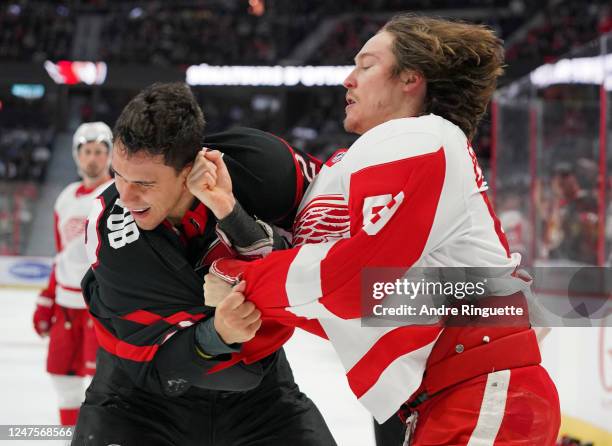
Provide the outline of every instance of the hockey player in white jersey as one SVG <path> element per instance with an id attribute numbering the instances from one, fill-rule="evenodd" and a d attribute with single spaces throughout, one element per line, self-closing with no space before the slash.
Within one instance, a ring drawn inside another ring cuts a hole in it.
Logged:
<path id="1" fill-rule="evenodd" d="M 60 421 L 62 425 L 76 425 L 79 408 L 84 396 L 84 377 L 95 374 L 95 359 L 98 346 L 94 330 L 81 293 L 80 282 L 89 265 L 85 250 L 85 229 L 86 219 L 93 201 L 110 183 L 109 167 L 112 142 L 112 132 L 104 122 L 93 122 L 80 125 L 73 137 L 72 152 L 82 181 L 71 183 L 60 193 L 54 205 L 55 239 L 57 252 L 47 287 L 40 294 L 33 317 L 34 328 L 41 337 L 49 336 L 47 367 L 58 395 Z"/>
<path id="2" fill-rule="evenodd" d="M 347 102 L 344 129 L 362 136 L 346 151 L 338 153 L 325 164 L 303 197 L 293 226 L 293 249 L 272 252 L 265 258 L 250 262 L 226 258 L 214 261 L 205 280 L 206 301 L 220 302 L 212 286 L 221 289 L 222 282 L 239 285 L 228 297 L 252 301 L 262 313 L 262 326 L 253 340 L 243 344 L 241 354 L 247 363 L 281 342 L 269 335 L 272 328 L 299 327 L 330 340 L 344 366 L 349 386 L 361 403 L 382 423 L 397 415 L 404 423 L 388 444 L 418 446 L 490 446 L 555 445 L 560 423 L 558 391 L 541 363 L 536 334 L 526 317 L 485 326 L 450 318 L 439 324 L 410 323 L 398 326 L 364 326 L 362 296 L 373 297 L 364 286 L 365 269 L 397 268 L 403 272 L 418 268 L 463 267 L 497 271 L 488 284 L 488 297 L 524 306 L 530 283 L 518 270 L 520 255 L 510 253 L 507 240 L 486 193 L 487 185 L 470 142 L 493 94 L 503 66 L 503 43 L 484 26 L 406 14 L 393 17 L 356 55 L 354 68 L 344 81 Z"/>

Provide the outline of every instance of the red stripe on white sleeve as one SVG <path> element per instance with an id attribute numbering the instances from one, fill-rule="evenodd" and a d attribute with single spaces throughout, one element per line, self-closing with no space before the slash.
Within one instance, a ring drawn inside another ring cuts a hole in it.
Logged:
<path id="1" fill-rule="evenodd" d="M 354 394 L 359 398 L 365 394 L 376 382 L 387 367 L 401 356 L 408 354 L 432 343 L 436 340 L 441 330 L 438 326 L 427 326 L 423 327 L 413 326 L 405 326 L 393 329 L 381 337 L 370 349 L 347 373 L 349 384 Z M 409 392 L 403 400 L 407 400 L 412 392 Z M 406 387 L 410 383 L 404 383 Z"/>
<path id="2" fill-rule="evenodd" d="M 481 194 L 486 205 L 490 216 L 493 221 L 494 229 L 498 237 L 500 242 L 504 249 L 508 258 L 511 258 L 509 244 L 506 236 L 502 228 L 501 223 L 495 213 L 489 199 L 487 193 L 483 191 Z"/>
<path id="3" fill-rule="evenodd" d="M 59 216 L 57 212 L 58 211 L 54 211 L 54 232 L 56 248 L 56 252 L 58 252 L 58 253 L 62 251 L 62 244 L 61 237 L 59 229 Z"/>

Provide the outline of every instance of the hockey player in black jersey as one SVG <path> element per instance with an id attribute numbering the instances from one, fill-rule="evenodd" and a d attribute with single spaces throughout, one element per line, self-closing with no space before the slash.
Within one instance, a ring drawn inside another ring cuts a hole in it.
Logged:
<path id="1" fill-rule="evenodd" d="M 116 124 L 112 166 L 116 181 L 100 196 L 89 218 L 86 245 L 92 266 L 81 283 L 86 301 L 93 318 L 100 347 L 96 374 L 83 402 L 72 445 L 214 445 L 218 446 L 331 445 L 336 444 L 316 406 L 297 388 L 283 350 L 273 352 L 256 363 L 226 366 L 239 351 L 242 343 L 251 340 L 261 325 L 259 311 L 248 301 L 225 301 L 215 309 L 205 305 L 202 295 L 202 278 L 212 260 L 233 255 L 254 256 L 284 244 L 264 221 L 289 229 L 297 206 L 316 168 L 315 161 L 297 152 L 278 137 L 257 130 L 241 128 L 203 138 L 204 116 L 188 87 L 183 84 L 156 84 L 142 91 L 126 106 Z M 197 169 L 200 165 L 212 163 L 222 152 L 237 202 L 215 205 L 215 213 L 196 198 L 199 187 L 216 183 L 214 169 Z M 203 144 L 210 152 L 201 151 Z"/>

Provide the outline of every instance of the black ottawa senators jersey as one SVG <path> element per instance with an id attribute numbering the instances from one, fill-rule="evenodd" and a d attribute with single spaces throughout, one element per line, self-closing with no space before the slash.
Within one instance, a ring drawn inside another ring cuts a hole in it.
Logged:
<path id="1" fill-rule="evenodd" d="M 93 318 L 101 348 L 100 361 L 113 361 L 131 379 L 130 384 L 159 394 L 178 395 L 193 387 L 223 390 L 244 390 L 255 387 L 261 378 L 261 364 L 240 364 L 214 374 L 206 373 L 231 355 L 224 355 L 207 361 L 196 351 L 195 324 L 214 314 L 214 309 L 204 306 L 202 287 L 203 267 L 216 258 L 229 255 L 220 246 L 215 231 L 216 221 L 212 213 L 196 200 L 177 229 L 166 221 L 153 230 L 139 229 L 128 209 L 123 206 L 114 183 L 98 198 L 89 217 L 86 244 L 91 266 L 82 283 L 85 299 Z M 297 152 L 281 139 L 267 133 L 253 129 L 239 128 L 226 132 L 208 136 L 204 146 L 222 151 L 232 179 L 234 195 L 249 214 L 284 228 L 290 228 L 297 207 L 306 188 L 318 169 L 319 163 L 306 155 Z"/>

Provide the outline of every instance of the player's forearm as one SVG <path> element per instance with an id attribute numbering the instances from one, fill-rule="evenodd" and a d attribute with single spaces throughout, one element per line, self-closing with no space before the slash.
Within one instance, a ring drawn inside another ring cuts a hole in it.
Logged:
<path id="1" fill-rule="evenodd" d="M 218 220 L 218 232 L 222 239 L 240 254 L 251 257 L 255 256 L 259 257 L 264 256 L 275 250 L 286 249 L 290 247 L 289 241 L 268 224 L 250 216 L 237 201 L 231 212 L 225 218 Z"/>

